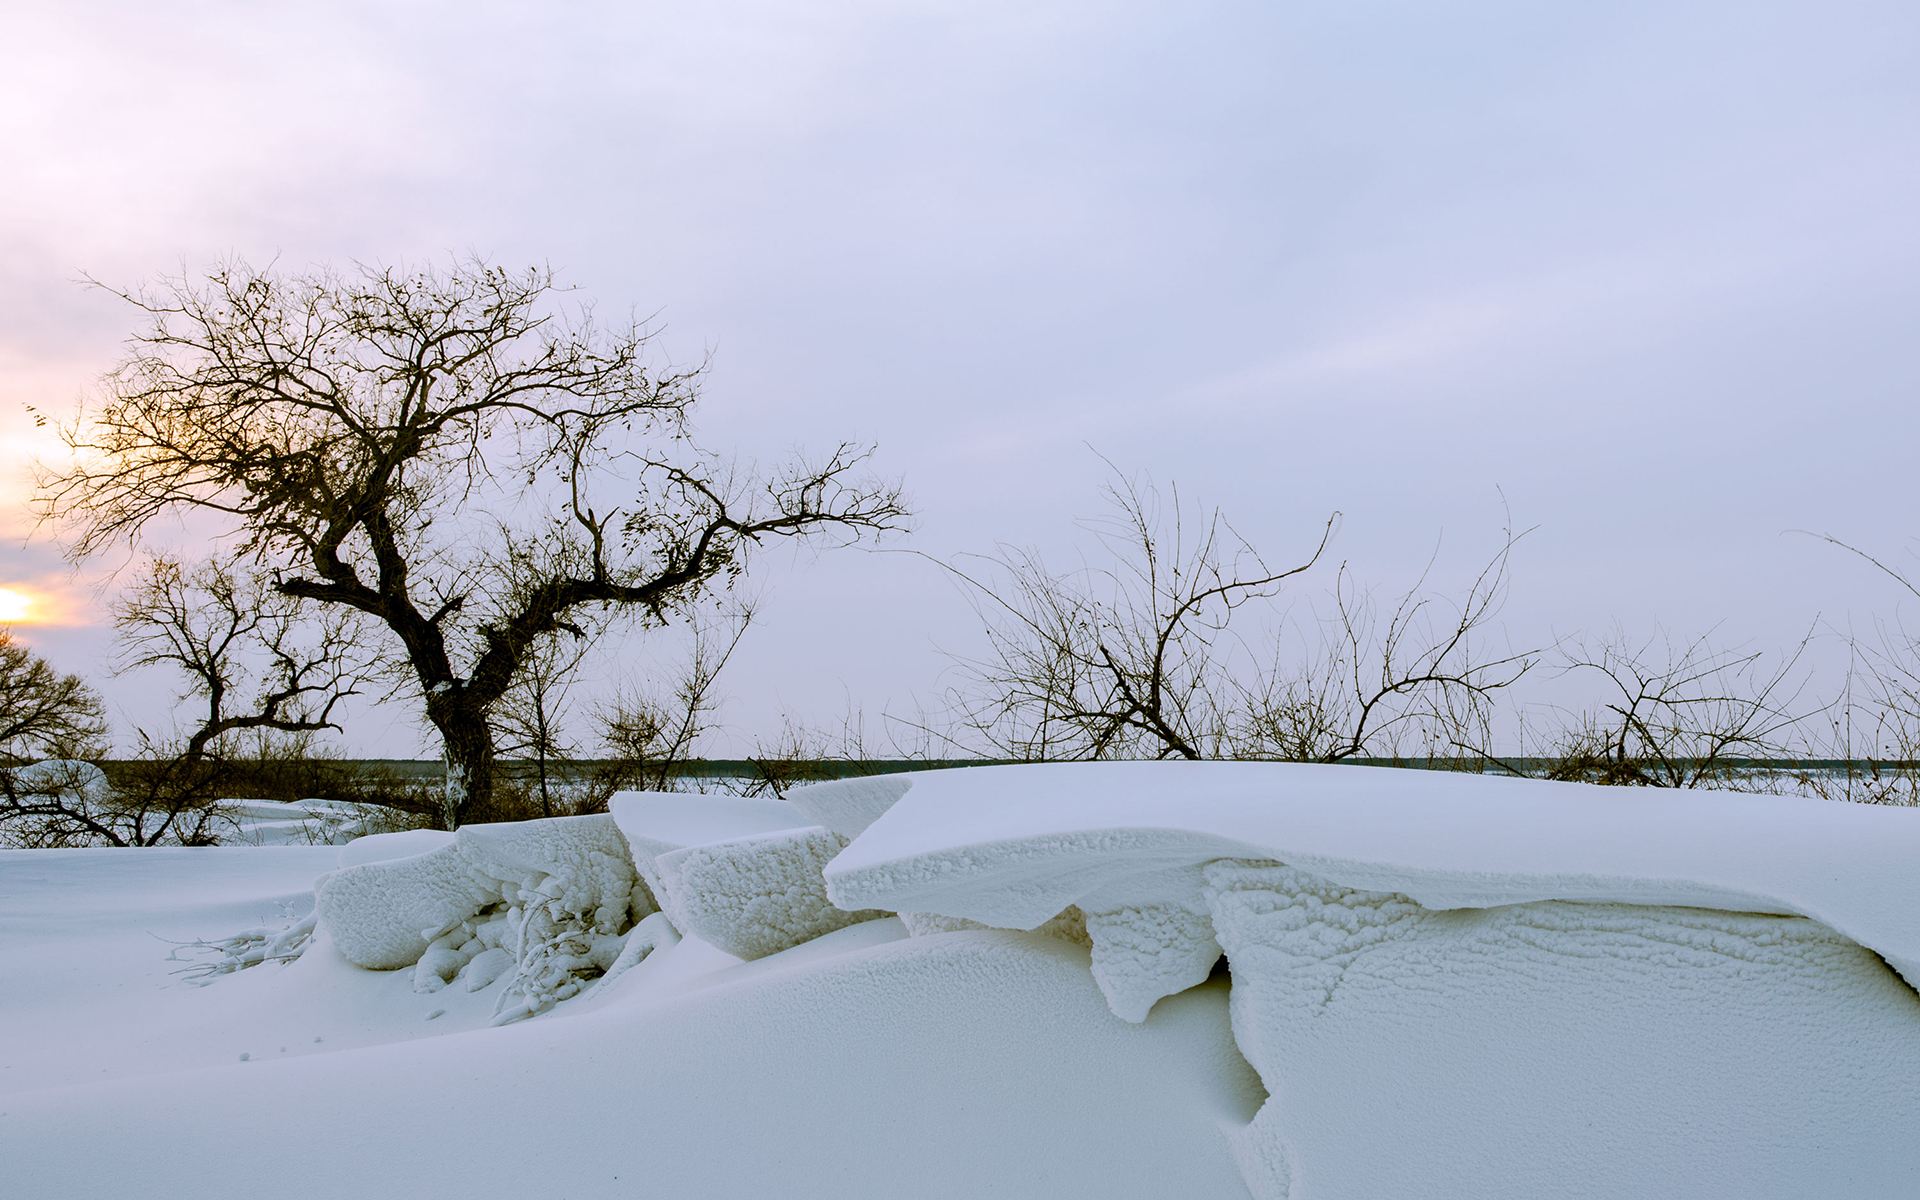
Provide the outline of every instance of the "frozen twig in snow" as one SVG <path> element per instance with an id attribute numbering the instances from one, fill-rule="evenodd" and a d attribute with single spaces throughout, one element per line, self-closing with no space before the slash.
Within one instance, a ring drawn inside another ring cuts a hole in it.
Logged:
<path id="1" fill-rule="evenodd" d="M 290 962 L 300 957 L 308 946 L 315 928 L 315 915 L 310 914 L 279 931 L 261 926 L 223 939 L 176 942 L 167 960 L 184 964 L 173 972 L 194 986 L 205 986 L 221 976 L 270 962 Z"/>

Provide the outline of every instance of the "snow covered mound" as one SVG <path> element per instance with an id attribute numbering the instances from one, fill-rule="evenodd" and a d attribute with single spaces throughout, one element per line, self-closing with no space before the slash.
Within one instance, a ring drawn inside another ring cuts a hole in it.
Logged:
<path id="1" fill-rule="evenodd" d="M 232 833 L 222 839 L 230 843 L 259 846 L 346 843 L 360 835 L 365 828 L 366 810 L 358 805 L 316 798 L 290 802 L 250 799 L 235 799 L 222 802 L 221 809 L 233 825 Z"/>
<path id="2" fill-rule="evenodd" d="M 846 910 L 835 906 L 826 895 L 823 867 L 848 844 L 843 836 L 807 822 L 795 807 L 778 800 L 689 794 L 628 792 L 614 796 L 609 807 L 632 851 L 636 866 L 674 926 L 734 955 L 751 960 L 784 950 L 848 925 L 889 915 L 875 910 Z"/>
<path id="3" fill-rule="evenodd" d="M 0 1039 L 0 1185 L 31 1196 L 258 1195 L 259 1173 L 206 1170 L 233 1146 L 273 1145 L 273 1176 L 300 1197 L 560 1191 L 570 1195 L 1227 1197 L 1278 1200 L 1914 1197 L 1920 1189 L 1920 998 L 1889 965 L 1920 963 L 1920 813 L 1767 797 L 1618 790 L 1405 771 L 1247 764 L 1087 764 L 930 772 L 814 790 L 804 803 L 627 793 L 609 815 L 365 838 L 342 848 L 0 853 L 0 1028 L 67 1029 L 65 1039 Z M 475 1151 L 489 1114 L 538 1111 L 537 1132 L 497 1155 Z M 156 934 L 191 953 L 185 990 L 153 944 Z M 337 1130 L 355 1128 L 355 1155 L 328 1137 L 285 1139 L 286 1128 Z M 546 1012 L 565 999 L 567 1017 L 482 1029 Z"/>
<path id="4" fill-rule="evenodd" d="M 319 925 L 348 960 L 364 968 L 392 969 L 413 965 L 415 990 L 434 991 L 458 980 L 468 992 L 484 988 L 511 972 L 497 1017 L 504 1021 L 536 1013 L 580 991 L 582 980 L 604 973 L 620 955 L 628 928 L 655 908 L 636 876 L 624 842 L 611 816 L 599 815 L 462 828 L 438 848 L 406 857 L 359 862 L 321 878 L 314 892 Z"/>
<path id="5" fill-rule="evenodd" d="M 1225 986 L 1204 987 L 1170 1001 L 1141 1027 L 1112 1020 L 1088 977 L 1086 952 L 1060 941 L 992 931 L 905 940 L 891 922 L 872 922 L 750 964 L 735 963 L 690 939 L 651 955 L 572 1017 L 334 1052 L 297 1038 L 291 1055 L 274 1057 L 287 993 L 264 994 L 250 1020 L 270 1053 L 191 1070 L 58 1087 L 7 1099 L 0 1127 L 0 1193 L 13 1199 L 371 1200 L 378 1197 L 670 1197 L 679 1200 L 1019 1200 L 1246 1200 L 1230 1139 L 1264 1097 L 1230 1037 Z M 199 1005 L 259 983 L 298 982 L 252 972 L 189 997 Z M 335 1003 L 369 1002 L 377 977 L 340 979 Z M 235 1154 L 254 1156 L 252 1169 L 209 1167 Z"/>
<path id="6" fill-rule="evenodd" d="M 1920 974 L 1920 812 L 1784 796 L 1601 787 L 1449 773 L 1322 765 L 1235 763 L 1097 763 L 973 768 L 917 773 L 909 791 L 827 868 L 828 894 L 841 906 L 931 912 L 1014 928 L 1031 928 L 1075 903 L 1091 915 L 1148 902 L 1198 912 L 1198 875 L 1179 871 L 1221 858 L 1277 859 L 1352 888 L 1405 894 L 1429 909 L 1473 908 L 1559 898 L 1807 916 L 1875 951 L 1914 981 Z"/>

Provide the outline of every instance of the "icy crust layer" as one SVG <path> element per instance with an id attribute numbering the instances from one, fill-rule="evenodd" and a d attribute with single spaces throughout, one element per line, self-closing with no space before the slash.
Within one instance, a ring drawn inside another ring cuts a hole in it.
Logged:
<path id="1" fill-rule="evenodd" d="M 599 815 L 463 828 L 435 849 L 405 857 L 362 862 L 337 870 L 316 883 L 315 898 L 320 925 L 347 960 L 372 969 L 395 969 L 417 964 L 439 943 L 430 972 L 439 974 L 450 960 L 443 951 L 465 956 L 460 965 L 486 951 L 507 944 L 518 958 L 529 921 L 536 937 L 553 933 L 552 922 L 572 923 L 601 934 L 623 933 L 633 919 L 653 910 L 651 900 L 637 883 L 624 840 L 610 817 Z M 515 931 L 510 945 L 502 922 L 510 918 Z M 459 945 L 448 947 L 445 940 L 464 930 Z"/>
<path id="2" fill-rule="evenodd" d="M 1920 978 L 1920 843 L 1920 812 L 1789 797 L 1600 787 L 1449 773 L 1317 765 L 1231 763 L 1097 763 L 971 768 L 915 773 L 911 788 L 827 868 L 828 893 L 840 906 L 934 913 L 1012 928 L 1031 928 L 1075 903 L 1092 915 L 1139 905 L 1139 881 L 1164 882 L 1219 857 L 1283 860 L 1343 886 L 1407 895 L 1429 909 L 1475 908 L 1545 900 L 1588 900 L 1808 916 L 1879 953 L 1911 978 Z M 1184 923 L 1159 910 L 1123 919 L 1143 937 Z M 1149 898 L 1194 913 L 1199 895 L 1190 887 Z M 1185 944 L 1195 963 L 1205 947 Z"/>
<path id="3" fill-rule="evenodd" d="M 1920 1144 L 1910 1135 L 1920 1107 L 1920 1000 L 1870 952 L 1806 919 L 1681 908 L 1545 902 L 1466 912 L 1435 912 L 1402 895 L 1349 889 L 1280 864 L 1222 861 L 1205 868 L 1205 900 L 1232 965 L 1231 1010 L 1235 1039 L 1271 1094 L 1240 1140 L 1240 1164 L 1257 1196 L 1298 1200 L 1376 1200 L 1384 1196 L 1472 1196 L 1480 1200 L 1645 1196 L 1713 1197 L 1908 1196 L 1920 1174 Z"/>
<path id="4" fill-rule="evenodd" d="M 809 822 L 796 806 L 777 800 L 678 793 L 618 793 L 610 803 L 612 814 L 629 846 L 635 866 L 674 926 L 740 958 L 755 960 L 848 925 L 888 915 L 878 910 L 844 910 L 828 900 L 823 867 L 848 844 L 845 837 Z"/>
<path id="5" fill-rule="evenodd" d="M 848 839 L 856 837 L 893 806 L 912 787 L 912 780 L 905 775 L 891 775 L 837 780 L 801 786 L 790 791 L 790 804 L 811 823 L 820 825 Z"/>
<path id="6" fill-rule="evenodd" d="M 734 841 L 687 847 L 658 856 L 653 865 L 669 912 L 682 929 L 741 959 L 752 960 L 776 953 L 849 925 L 891 915 L 877 910 L 846 911 L 831 904 L 824 887 L 823 867 L 848 844 L 840 835 L 816 826 Z"/>

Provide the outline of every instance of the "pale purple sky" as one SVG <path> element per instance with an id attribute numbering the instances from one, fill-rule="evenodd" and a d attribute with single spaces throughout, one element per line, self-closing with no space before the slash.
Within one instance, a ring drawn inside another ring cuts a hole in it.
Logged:
<path id="1" fill-rule="evenodd" d="M 715 355 L 701 424 L 710 443 L 773 457 L 791 445 L 873 439 L 921 514 L 909 546 L 943 556 L 1007 541 L 1065 547 L 1106 469 L 1085 445 L 1218 504 L 1275 557 L 1308 543 L 1328 509 L 1347 513 L 1337 552 L 1384 586 L 1407 580 L 1443 536 L 1447 562 L 1464 569 L 1498 537 L 1502 490 L 1520 522 L 1542 526 L 1518 558 L 1508 619 L 1522 641 L 1618 621 L 1780 643 L 1822 614 L 1838 623 L 1893 611 L 1895 595 L 1856 563 L 1787 529 L 1826 529 L 1895 556 L 1911 545 L 1920 369 L 1920 9 L 1910 3 L 1495 4 L 1337 3 L 375 4 L 15 3 L 0 47 L 0 464 L 14 498 L 36 440 L 22 406 L 67 407 L 115 357 L 128 314 L 72 282 L 82 270 L 121 283 L 231 255 L 286 263 L 433 258 L 451 250 L 552 263 L 605 307 L 661 313 L 676 356 Z M 737 740 L 776 726 L 782 711 L 832 720 L 849 701 L 874 713 L 933 696 L 943 648 L 975 644 L 967 606 L 932 565 L 905 555 L 852 553 L 762 571 L 766 619 L 736 660 L 726 718 Z M 10 500 L 0 578 L 92 599 Z M 81 625 L 20 630 L 65 668 L 96 672 L 108 658 L 105 632 Z M 366 753 L 413 753 L 412 731 L 364 719 L 349 744 Z M 112 690 L 126 717 L 147 719 L 166 698 L 158 681 Z"/>

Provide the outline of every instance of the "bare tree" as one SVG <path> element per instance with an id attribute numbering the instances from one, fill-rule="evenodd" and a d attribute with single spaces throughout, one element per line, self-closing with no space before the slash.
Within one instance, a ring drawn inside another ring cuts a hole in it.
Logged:
<path id="1" fill-rule="evenodd" d="M 103 708 L 98 694 L 77 675 L 63 674 L 5 630 L 0 630 L 0 765 L 38 759 L 88 757 L 98 753 L 106 732 Z"/>
<path id="2" fill-rule="evenodd" d="M 1483 636 L 1505 597 L 1510 556 L 1517 539 L 1511 532 L 1457 603 L 1428 590 L 1425 572 L 1383 618 L 1343 565 L 1333 585 L 1334 620 L 1309 627 L 1304 662 L 1287 654 L 1286 617 L 1271 610 L 1272 601 L 1323 558 L 1339 517 L 1330 518 L 1312 549 L 1293 564 L 1274 568 L 1218 511 L 1192 510 L 1173 489 L 1167 504 L 1147 482 L 1120 478 L 1105 489 L 1113 516 L 1090 524 L 1102 556 L 1072 572 L 1054 572 L 1035 552 L 1004 549 L 979 573 L 948 568 L 966 582 L 986 630 L 988 654 L 961 662 L 949 699 L 958 744 L 1018 759 L 1165 758 L 1247 758 L 1330 761 L 1397 752 L 1410 740 L 1419 740 L 1430 756 L 1484 747 L 1495 695 L 1531 668 L 1532 654 L 1487 650 Z M 1239 616 L 1261 609 L 1270 620 L 1252 636 L 1275 636 L 1271 650 L 1256 650 Z"/>
<path id="3" fill-rule="evenodd" d="M 84 760 L 104 752 L 106 728 L 101 698 L 80 677 L 62 673 L 6 631 L 0 631 L 0 844 L 31 848 L 112 842 L 109 813 L 102 811 L 108 798 L 104 775 L 98 767 Z"/>
<path id="4" fill-rule="evenodd" d="M 1803 768 L 1797 781 L 1804 789 L 1822 797 L 1860 802 L 1905 805 L 1920 805 L 1920 636 L 1906 627 L 1897 610 L 1890 619 L 1876 620 L 1871 635 L 1858 635 L 1850 628 L 1840 632 L 1850 652 L 1845 686 L 1833 706 L 1815 757 L 1839 760 L 1838 767 Z M 1861 559 L 1892 582 L 1906 595 L 1920 600 L 1920 587 L 1907 572 L 1832 535 L 1812 535 Z"/>
<path id="5" fill-rule="evenodd" d="M 906 514 L 897 488 L 862 475 L 867 450 L 847 445 L 757 481 L 696 447 L 688 431 L 701 371 L 652 368 L 650 330 L 640 323 L 602 327 L 587 306 L 567 303 L 549 270 L 510 271 L 461 261 L 441 271 L 362 270 L 285 275 L 232 264 L 200 280 L 169 278 L 144 291 L 115 291 L 146 318 L 126 360 L 106 379 L 104 401 L 64 430 L 74 459 L 42 475 L 41 512 L 69 530 L 77 557 L 135 538 L 160 516 L 187 511 L 223 521 L 282 594 L 362 615 L 440 738 L 448 766 L 447 821 L 454 824 L 489 813 L 497 754 L 490 715 L 541 640 L 619 609 L 661 625 L 737 576 L 751 547 L 769 538 L 856 537 L 899 526 Z"/>
<path id="6" fill-rule="evenodd" d="M 234 777 L 236 741 L 276 733 L 299 734 L 332 727 L 333 709 L 355 690 L 344 652 L 351 642 L 343 613 L 321 621 L 307 620 L 301 603 L 212 563 L 191 572 L 172 560 L 157 560 L 115 607 L 122 640 L 121 671 L 161 667 L 183 676 L 186 686 L 180 698 L 185 725 L 160 732 L 139 729 L 140 752 L 133 760 L 115 765 L 111 778 L 85 762 L 10 774 L 0 818 L 11 840 L 32 846 L 206 844 L 216 841 L 226 818 L 219 805 Z"/>
<path id="7" fill-rule="evenodd" d="M 197 720 L 179 735 L 178 757 L 200 762 L 225 749 L 236 735 L 266 731 L 303 735 L 338 728 L 333 716 L 341 703 L 359 692 L 356 620 L 350 611 L 310 612 L 314 605 L 259 579 L 240 575 L 228 564 L 211 561 L 190 569 L 173 559 L 154 559 L 143 579 L 116 604 L 116 622 L 122 639 L 121 669 L 163 668 L 184 676 L 183 713 L 198 705 Z"/>
<path id="8" fill-rule="evenodd" d="M 1914 637 L 1901 626 L 1891 630 L 1881 624 L 1873 641 L 1846 633 L 1850 661 L 1844 687 L 1829 710 L 1821 734 L 1811 739 L 1808 758 L 1828 761 L 1804 763 L 1794 780 L 1802 790 L 1825 799 L 1906 806 L 1920 805 L 1920 666 L 1913 658 Z"/>
<path id="9" fill-rule="evenodd" d="M 170 840 L 199 845 L 216 841 L 225 818 L 219 802 L 232 795 L 245 755 L 261 756 L 264 738 L 301 738 L 338 727 L 333 716 L 341 703 L 359 692 L 354 614 L 342 610 L 311 614 L 312 604 L 215 560 L 189 568 L 172 559 L 158 559 L 116 605 L 124 671 L 155 667 L 176 674 L 185 682 L 177 710 L 186 720 L 174 729 L 137 731 L 141 752 L 115 772 L 114 800 L 129 844 L 148 845 Z"/>

